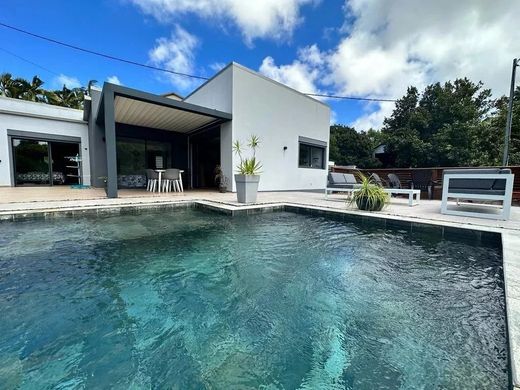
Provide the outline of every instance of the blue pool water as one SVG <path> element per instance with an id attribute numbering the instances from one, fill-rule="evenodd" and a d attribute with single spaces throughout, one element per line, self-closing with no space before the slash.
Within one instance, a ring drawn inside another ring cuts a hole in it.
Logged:
<path id="1" fill-rule="evenodd" d="M 500 250 L 473 242 L 452 241 L 429 234 L 386 230 L 286 212 L 239 217 L 231 217 L 194 210 L 105 217 L 0 223 L 0 389 L 79 388 L 276 389 L 502 389 L 508 386 L 504 298 Z"/>

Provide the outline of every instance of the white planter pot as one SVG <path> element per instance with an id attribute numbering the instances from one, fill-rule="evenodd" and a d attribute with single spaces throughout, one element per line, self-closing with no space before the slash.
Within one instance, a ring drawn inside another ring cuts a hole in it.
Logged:
<path id="1" fill-rule="evenodd" d="M 257 199 L 258 186 L 260 178 L 260 175 L 249 175 L 235 174 L 235 178 L 237 193 L 237 199 L 239 203 L 255 203 Z"/>

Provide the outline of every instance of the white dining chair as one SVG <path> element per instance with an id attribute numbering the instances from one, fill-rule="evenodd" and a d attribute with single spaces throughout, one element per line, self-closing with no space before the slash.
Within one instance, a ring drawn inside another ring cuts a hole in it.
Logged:
<path id="1" fill-rule="evenodd" d="M 146 169 L 147 183 L 147 191 L 153 192 L 157 189 L 158 191 L 158 173 L 156 172 L 152 169 Z"/>
<path id="2" fill-rule="evenodd" d="M 183 192 L 182 179 L 181 172 L 179 169 L 171 168 L 166 170 L 163 175 L 164 191 L 168 192 L 172 191 L 177 192 Z"/>

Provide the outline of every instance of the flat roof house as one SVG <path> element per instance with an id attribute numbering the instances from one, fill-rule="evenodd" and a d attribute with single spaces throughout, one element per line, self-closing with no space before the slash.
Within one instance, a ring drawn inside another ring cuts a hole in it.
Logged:
<path id="1" fill-rule="evenodd" d="M 231 63 L 185 98 L 156 95 L 106 82 L 101 90 L 93 89 L 82 111 L 0 97 L 0 186 L 74 184 L 80 175 L 83 184 L 101 187 L 107 179 L 107 196 L 117 198 L 117 190 L 134 178 L 144 175 L 146 168 L 179 168 L 185 171 L 183 179 L 187 188 L 201 188 L 214 186 L 214 172 L 216 165 L 221 165 L 224 174 L 229 180 L 228 190 L 235 191 L 234 174 L 238 161 L 232 150 L 234 140 L 246 141 L 252 133 L 262 140 L 257 156 L 263 165 L 259 191 L 304 190 L 320 190 L 325 188 L 327 172 L 330 108 L 323 103 L 235 63 Z M 75 171 L 68 158 L 77 155 L 81 156 L 81 168 Z"/>

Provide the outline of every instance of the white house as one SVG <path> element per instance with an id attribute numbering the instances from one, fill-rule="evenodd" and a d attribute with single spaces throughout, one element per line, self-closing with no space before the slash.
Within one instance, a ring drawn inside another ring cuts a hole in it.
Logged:
<path id="1" fill-rule="evenodd" d="M 6 186 L 38 184 L 43 185 L 71 184 L 75 181 L 72 167 L 64 158 L 79 154 L 82 160 L 81 173 L 83 183 L 101 187 L 107 177 L 107 196 L 116 197 L 118 188 L 144 185 L 144 173 L 147 168 L 173 167 L 183 169 L 185 186 L 194 188 L 214 186 L 214 169 L 219 164 L 229 181 L 228 191 L 236 191 L 233 177 L 239 158 L 233 154 L 232 145 L 235 140 L 246 141 L 253 134 L 259 136 L 261 143 L 257 156 L 263 165 L 259 191 L 298 190 L 320 190 L 325 187 L 327 171 L 330 109 L 327 105 L 319 101 L 235 63 L 231 63 L 182 100 L 168 96 L 160 96 L 116 85 L 105 83 L 102 90 L 93 89 L 85 103 L 84 111 L 75 110 L 0 97 L 0 185 Z"/>
<path id="2" fill-rule="evenodd" d="M 83 183 L 89 185 L 91 181 L 88 145 L 88 127 L 87 122 L 83 120 L 83 111 L 44 104 L 2 97 L 0 95 L 0 186 L 30 185 L 38 185 L 64 184 L 67 180 L 67 175 L 77 175 L 77 170 L 65 168 L 74 165 L 64 157 L 72 157 L 78 155 L 82 157 L 82 164 L 81 171 Z M 51 168 L 54 173 L 54 181 L 50 175 Z"/>

